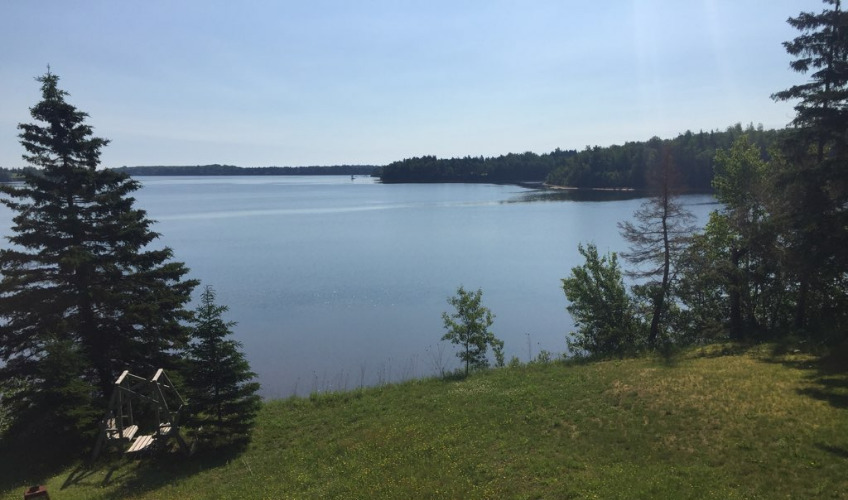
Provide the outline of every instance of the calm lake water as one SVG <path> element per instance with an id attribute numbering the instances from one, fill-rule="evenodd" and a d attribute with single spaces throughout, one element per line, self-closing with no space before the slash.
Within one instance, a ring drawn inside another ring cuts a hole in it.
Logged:
<path id="1" fill-rule="evenodd" d="M 174 249 L 175 259 L 186 263 L 194 277 L 216 289 L 219 303 L 230 307 L 225 319 L 238 322 L 234 331 L 263 387 L 262 394 L 270 398 L 321 391 L 344 389 L 428 375 L 458 366 L 453 347 L 439 340 L 443 334 L 441 312 L 451 310 L 446 301 L 459 285 L 483 291 L 483 303 L 496 315 L 492 330 L 505 344 L 505 355 L 526 361 L 543 349 L 557 354 L 566 351 L 565 337 L 572 328 L 560 282 L 580 260 L 577 243 L 595 242 L 601 252 L 625 250 L 615 223 L 629 219 L 642 200 L 578 201 L 515 186 L 468 184 L 415 184 L 383 185 L 365 177 L 142 177 L 143 189 L 136 193 L 137 206 L 147 211 L 161 235 L 159 242 Z M 702 222 L 716 206 L 711 196 L 691 195 L 684 200 Z M 9 233 L 11 213 L 3 206 L 0 218 L 4 235 Z"/>

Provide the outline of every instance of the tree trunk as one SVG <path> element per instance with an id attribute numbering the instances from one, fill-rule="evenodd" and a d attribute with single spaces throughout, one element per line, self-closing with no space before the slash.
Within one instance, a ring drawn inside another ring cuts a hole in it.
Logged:
<path id="1" fill-rule="evenodd" d="M 659 325 L 662 311 L 664 304 L 665 293 L 661 290 L 654 299 L 654 307 L 648 342 L 651 347 L 655 347 L 659 331 Z"/>
<path id="2" fill-rule="evenodd" d="M 806 322 L 807 299 L 809 286 L 809 279 L 805 272 L 800 280 L 800 284 L 799 288 L 795 314 L 795 326 L 799 331 L 804 329 Z"/>
<path id="3" fill-rule="evenodd" d="M 730 315 L 730 337 L 737 340 L 741 339 L 743 326 L 742 322 L 741 286 L 739 274 L 739 263 L 741 254 L 736 248 L 731 248 L 731 260 L 733 264 L 733 269 L 730 281 L 729 297 Z"/>
<path id="4" fill-rule="evenodd" d="M 655 347 L 659 333 L 660 320 L 664 307 L 665 298 L 668 293 L 670 273 L 671 245 L 669 239 L 669 233 L 668 222 L 670 195 L 668 191 L 668 187 L 664 185 L 663 200 L 663 213 L 661 218 L 663 243 L 663 271 L 661 285 L 654 302 L 654 308 L 648 342 L 651 347 Z"/>

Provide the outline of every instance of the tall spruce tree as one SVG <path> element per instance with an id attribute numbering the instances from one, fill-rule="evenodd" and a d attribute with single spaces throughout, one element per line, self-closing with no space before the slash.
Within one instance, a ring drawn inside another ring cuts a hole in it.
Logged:
<path id="1" fill-rule="evenodd" d="M 229 308 L 216 304 L 214 288 L 206 285 L 194 318 L 193 340 L 188 349 L 188 393 L 192 414 L 191 423 L 202 428 L 202 433 L 208 437 L 229 438 L 243 436 L 251 429 L 262 399 L 257 395 L 260 385 L 254 381 L 255 376 L 240 349 L 241 343 L 228 338 L 235 323 L 223 321 L 222 316 Z"/>
<path id="2" fill-rule="evenodd" d="M 834 320 L 845 321 L 847 254 L 844 249 L 848 243 L 848 124 L 848 13 L 841 10 L 841 0 L 823 0 L 829 7 L 819 13 L 803 12 L 787 22 L 802 33 L 794 39 L 784 43 L 787 53 L 796 58 L 789 64 L 792 69 L 803 74 L 809 74 L 809 81 L 772 95 L 775 100 L 795 101 L 796 116 L 781 148 L 783 157 L 778 164 L 775 187 L 780 194 L 774 212 L 785 248 L 784 265 L 796 280 L 795 326 L 800 329 L 836 326 Z"/>
<path id="3" fill-rule="evenodd" d="M 176 351 L 184 347 L 189 334 L 182 322 L 191 316 L 184 308 L 197 281 L 183 279 L 188 270 L 181 262 L 173 262 L 170 248 L 146 249 L 158 237 L 144 211 L 136 208 L 130 194 L 141 186 L 124 173 L 98 168 L 101 150 L 109 141 L 92 135 L 92 128 L 85 123 L 87 115 L 65 101 L 66 92 L 58 88 L 59 77 L 49 71 L 37 79 L 41 84 L 42 100 L 29 110 L 36 123 L 20 124 L 20 141 L 27 153 L 22 156 L 34 169 L 24 169 L 22 184 L 1 186 L 2 202 L 15 212 L 9 248 L 0 251 L 0 380 L 5 401 L 19 424 L 39 424 L 50 418 L 81 431 L 92 416 L 102 411 L 117 376 L 124 369 L 151 374 L 156 367 L 173 368 Z"/>

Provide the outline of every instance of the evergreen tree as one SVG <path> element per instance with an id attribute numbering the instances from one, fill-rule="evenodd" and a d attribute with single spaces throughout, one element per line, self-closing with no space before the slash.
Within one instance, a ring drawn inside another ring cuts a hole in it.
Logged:
<path id="1" fill-rule="evenodd" d="M 229 308 L 215 304 L 215 292 L 211 286 L 205 286 L 194 320 L 193 340 L 188 349 L 189 401 L 192 412 L 192 424 L 202 428 L 202 434 L 226 438 L 244 435 L 251 429 L 262 400 L 257 393 L 261 384 L 253 381 L 255 373 L 251 372 L 249 364 L 240 350 L 241 343 L 228 338 L 235 323 L 223 321 L 222 316 Z"/>
<path id="2" fill-rule="evenodd" d="M 785 249 L 783 264 L 796 282 L 795 327 L 801 329 L 816 326 L 839 329 L 835 322 L 845 321 L 845 306 L 848 302 L 845 290 L 845 274 L 848 269 L 848 257 L 845 248 L 848 242 L 848 109 L 848 13 L 841 10 L 841 0 L 823 0 L 830 7 L 819 13 L 803 12 L 787 22 L 802 33 L 794 39 L 784 43 L 787 53 L 796 58 L 789 64 L 794 71 L 811 75 L 808 81 L 772 95 L 773 99 L 796 101 L 796 115 L 781 148 L 783 156 L 776 169 L 775 188 L 780 194 L 774 213 Z"/>
<path id="3" fill-rule="evenodd" d="M 492 346 L 496 359 L 497 366 L 503 366 L 504 362 L 503 347 L 503 341 L 499 340 L 488 329 L 492 325 L 494 316 L 488 308 L 481 305 L 482 295 L 481 288 L 474 292 L 468 292 L 460 285 L 455 296 L 448 298 L 448 303 L 455 307 L 455 312 L 451 314 L 443 311 L 442 316 L 445 328 L 448 332 L 441 338 L 460 346 L 461 350 L 456 354 L 465 365 L 465 375 L 469 374 L 470 368 L 483 368 L 489 365 L 486 355 L 488 346 Z"/>
<path id="4" fill-rule="evenodd" d="M 40 78 L 42 100 L 29 110 L 36 123 L 19 124 L 21 143 L 27 153 L 22 157 L 37 169 L 24 169 L 22 184 L 1 186 L 2 202 L 15 212 L 9 248 L 0 251 L 0 383 L 7 403 L 20 424 L 27 424 L 26 415 L 52 416 L 57 420 L 103 411 L 116 377 L 124 368 L 148 374 L 158 367 L 173 368 L 175 350 L 183 347 L 189 336 L 181 322 L 191 316 L 184 308 L 197 282 L 183 279 L 188 270 L 182 263 L 170 261 L 173 252 L 168 248 L 145 250 L 158 235 L 143 210 L 134 208 L 132 194 L 141 184 L 113 170 L 97 170 L 101 150 L 109 141 L 92 136 L 92 128 L 84 122 L 87 115 L 65 101 L 67 93 L 57 87 L 59 77 L 49 72 Z M 45 365 L 63 366 L 62 370 L 47 369 Z M 86 427 L 80 421 L 74 427 Z"/>
<path id="5" fill-rule="evenodd" d="M 807 82 L 776 93 L 772 97 L 777 100 L 796 100 L 796 116 L 791 123 L 811 141 L 820 160 L 825 156 L 829 147 L 836 146 L 841 150 L 845 148 L 847 139 L 843 134 L 848 124 L 848 75 L 845 68 L 848 61 L 848 13 L 841 10 L 841 0 L 822 0 L 832 7 L 819 13 L 803 12 L 796 17 L 786 20 L 790 25 L 800 31 L 801 35 L 783 44 L 788 53 L 797 58 L 790 63 L 790 67 L 797 72 L 805 74 L 812 70 L 811 79 Z"/>

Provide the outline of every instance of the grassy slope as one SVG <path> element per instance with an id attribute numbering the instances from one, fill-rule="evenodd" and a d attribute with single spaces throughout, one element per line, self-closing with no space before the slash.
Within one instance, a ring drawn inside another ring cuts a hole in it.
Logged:
<path id="1" fill-rule="evenodd" d="M 801 354 L 774 356 L 764 347 L 730 354 L 715 346 L 686 352 L 670 363 L 655 358 L 567 365 L 553 364 L 495 370 L 457 381 L 429 380 L 348 393 L 266 403 L 251 443 L 244 452 L 201 453 L 189 459 L 171 455 L 140 460 L 106 459 L 91 467 L 73 465 L 39 478 L 37 469 L 0 476 L 2 498 L 21 498 L 25 481 L 46 483 L 52 498 L 432 498 L 848 498 L 848 372 Z M 8 453 L 0 458 L 0 468 L 16 465 Z"/>

